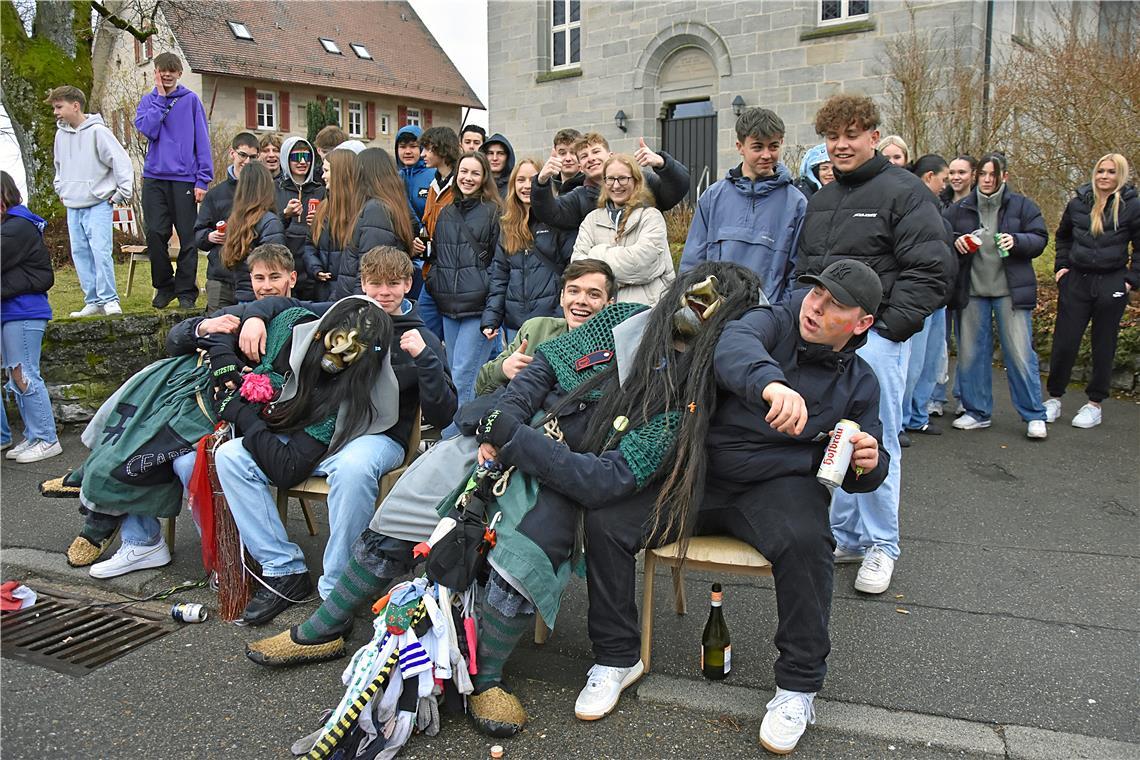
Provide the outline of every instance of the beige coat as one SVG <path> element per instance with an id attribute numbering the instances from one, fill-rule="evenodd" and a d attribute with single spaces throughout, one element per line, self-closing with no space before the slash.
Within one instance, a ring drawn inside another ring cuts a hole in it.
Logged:
<path id="1" fill-rule="evenodd" d="M 579 229 L 571 260 L 590 258 L 605 261 L 613 271 L 618 284 L 617 301 L 622 302 L 638 302 L 653 306 L 676 277 L 668 245 L 665 220 L 660 211 L 652 207 L 635 208 L 628 218 L 622 245 L 615 244 L 616 227 L 605 208 L 594 209 L 583 221 Z"/>

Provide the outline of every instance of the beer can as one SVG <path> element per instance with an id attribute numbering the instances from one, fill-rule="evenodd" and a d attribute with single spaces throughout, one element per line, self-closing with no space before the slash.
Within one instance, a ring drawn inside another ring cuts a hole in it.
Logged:
<path id="1" fill-rule="evenodd" d="M 227 224 L 226 220 L 220 220 L 215 224 L 217 232 L 225 233 Z"/>
<path id="2" fill-rule="evenodd" d="M 185 603 L 180 603 L 172 606 L 170 615 L 174 621 L 184 623 L 197 623 L 204 622 L 208 617 L 208 611 L 203 604 Z"/>
<path id="3" fill-rule="evenodd" d="M 857 423 L 848 419 L 841 419 L 835 426 L 827 445 L 823 459 L 817 473 L 817 480 L 831 489 L 840 487 L 848 470 L 853 452 L 851 437 L 861 429 Z"/>
<path id="4" fill-rule="evenodd" d="M 312 198 L 308 200 L 308 205 L 307 209 L 309 214 L 315 213 L 320 203 L 320 200 L 316 198 Z"/>
<path id="5" fill-rule="evenodd" d="M 998 252 L 1000 258 L 1004 258 L 1009 256 L 1009 251 L 1002 248 L 1001 245 L 1001 233 L 994 233 L 993 238 L 995 246 Z"/>

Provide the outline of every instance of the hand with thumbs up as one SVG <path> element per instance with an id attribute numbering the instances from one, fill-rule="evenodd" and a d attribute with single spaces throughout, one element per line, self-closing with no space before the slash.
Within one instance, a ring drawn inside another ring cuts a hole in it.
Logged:
<path id="1" fill-rule="evenodd" d="M 504 374 L 508 380 L 512 379 L 521 371 L 533 361 L 533 357 L 526 353 L 528 341 L 525 337 L 519 345 L 518 349 L 505 359 L 503 363 L 502 368 Z"/>
<path id="2" fill-rule="evenodd" d="M 551 155 L 542 168 L 538 175 L 538 181 L 544 183 L 548 181 L 552 176 L 560 174 L 562 170 L 562 160 L 558 155 L 556 151 L 552 149 Z"/>
<path id="3" fill-rule="evenodd" d="M 641 167 L 662 168 L 666 162 L 663 157 L 649 148 L 646 143 L 644 136 L 639 139 L 639 146 L 634 155 L 634 157 Z"/>

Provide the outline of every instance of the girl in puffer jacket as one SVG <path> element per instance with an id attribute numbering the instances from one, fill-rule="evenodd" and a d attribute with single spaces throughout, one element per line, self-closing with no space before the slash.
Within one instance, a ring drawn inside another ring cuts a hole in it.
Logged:
<path id="1" fill-rule="evenodd" d="M 221 253 L 221 262 L 231 275 L 233 302 L 226 298 L 226 288 L 222 288 L 222 300 L 216 308 L 223 308 L 238 303 L 254 301 L 254 294 L 248 268 L 245 263 L 246 256 L 257 246 L 272 243 L 285 245 L 284 227 L 276 212 L 276 187 L 268 169 L 262 164 L 253 162 L 243 168 L 234 195 L 233 207 L 224 229 L 225 239 Z"/>

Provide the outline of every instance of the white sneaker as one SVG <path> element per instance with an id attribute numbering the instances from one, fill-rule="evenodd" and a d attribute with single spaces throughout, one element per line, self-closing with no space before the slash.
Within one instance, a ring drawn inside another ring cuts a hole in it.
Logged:
<path id="1" fill-rule="evenodd" d="M 879 594 L 885 592 L 888 588 L 892 578 L 895 561 L 891 558 L 879 546 L 874 546 L 868 551 L 858 572 L 854 585 L 856 590 L 869 594 Z"/>
<path id="2" fill-rule="evenodd" d="M 105 315 L 121 315 L 123 312 L 120 303 L 117 301 L 112 301 L 102 305 L 102 310 Z"/>
<path id="3" fill-rule="evenodd" d="M 90 576 L 99 579 L 105 579 L 119 576 L 134 571 L 164 566 L 171 562 L 171 556 L 165 541 L 161 540 L 153 546 L 143 546 L 126 543 L 122 544 L 116 553 L 110 558 L 92 565 L 89 571 Z"/>
<path id="4" fill-rule="evenodd" d="M 834 560 L 836 564 L 861 563 L 866 555 L 866 551 L 862 549 L 851 549 L 837 544 L 834 554 Z"/>
<path id="5" fill-rule="evenodd" d="M 102 315 L 104 312 L 103 306 L 96 304 L 87 304 L 79 311 L 71 312 L 69 317 L 76 318 L 82 318 Z"/>
<path id="6" fill-rule="evenodd" d="M 964 405 L 959 401 L 956 406 L 955 413 L 956 415 L 960 415 L 966 412 Z"/>
<path id="7" fill-rule="evenodd" d="M 5 454 L 5 457 L 10 460 L 15 460 L 17 456 L 30 447 L 34 442 L 33 440 L 25 438 L 22 442 L 9 449 Z"/>
<path id="8" fill-rule="evenodd" d="M 942 417 L 944 414 L 944 406 L 943 402 L 929 401 L 927 407 L 927 411 L 928 415 L 933 416 Z"/>
<path id="9" fill-rule="evenodd" d="M 1043 439 L 1047 438 L 1047 431 L 1046 422 L 1042 420 L 1030 420 L 1027 425 L 1027 430 L 1026 434 L 1029 439 Z"/>
<path id="10" fill-rule="evenodd" d="M 22 451 L 14 458 L 17 463 L 32 463 L 40 461 L 62 454 L 62 447 L 59 441 L 49 443 L 41 440 L 35 442 Z"/>
<path id="11" fill-rule="evenodd" d="M 815 724 L 815 715 L 813 702 L 815 694 L 790 691 L 777 687 L 776 696 L 766 705 L 767 711 L 760 726 L 759 739 L 762 746 L 769 751 L 778 754 L 787 754 L 793 751 L 809 723 Z"/>
<path id="12" fill-rule="evenodd" d="M 639 660 L 633 667 L 621 668 L 594 664 L 590 669 L 586 686 L 580 692 L 575 703 L 575 714 L 577 718 L 588 721 L 602 718 L 614 709 L 623 690 L 634 683 L 644 674 L 644 663 Z"/>
<path id="13" fill-rule="evenodd" d="M 964 413 L 952 423 L 955 429 L 964 430 L 973 430 L 989 428 L 992 424 L 992 420 L 981 420 L 968 413 Z"/>
<path id="14" fill-rule="evenodd" d="M 1060 416 L 1062 408 L 1062 403 L 1060 398 L 1050 398 L 1044 402 L 1044 406 L 1046 414 L 1046 423 L 1054 423 Z"/>
<path id="15" fill-rule="evenodd" d="M 1094 427 L 1102 423 L 1102 408 L 1089 403 L 1087 403 L 1078 410 L 1071 423 L 1073 427 L 1086 429 Z"/>

